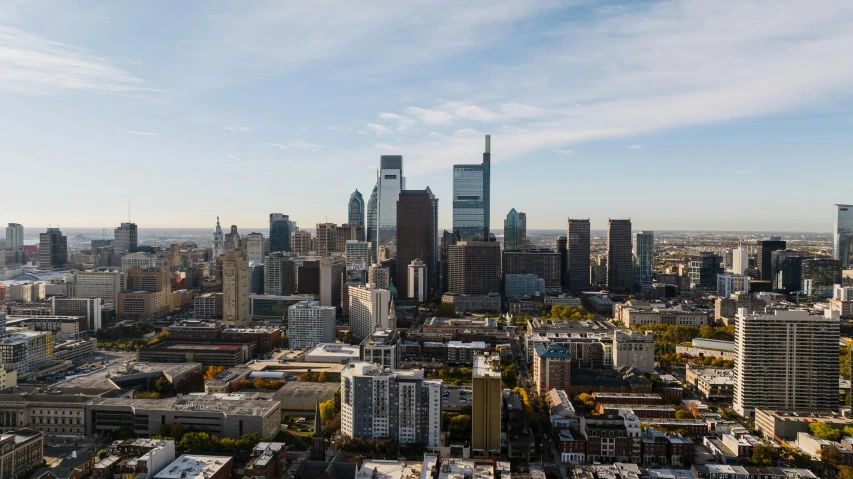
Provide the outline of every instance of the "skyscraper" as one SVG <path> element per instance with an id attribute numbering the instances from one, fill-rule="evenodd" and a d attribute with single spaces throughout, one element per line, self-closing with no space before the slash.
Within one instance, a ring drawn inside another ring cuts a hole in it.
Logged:
<path id="1" fill-rule="evenodd" d="M 409 290 L 408 283 L 408 269 L 412 261 L 419 259 L 426 265 L 427 285 L 429 290 L 433 289 L 435 284 L 437 259 L 435 246 L 436 236 L 433 206 L 434 195 L 428 187 L 424 190 L 405 190 L 400 193 L 397 208 L 397 251 L 395 285 L 399 291 L 406 295 Z"/>
<path id="2" fill-rule="evenodd" d="M 717 288 L 717 277 L 722 271 L 721 264 L 722 258 L 714 253 L 706 251 L 692 257 L 689 264 L 688 274 L 690 279 L 691 287 L 698 289 L 707 289 L 711 290 Z"/>
<path id="3" fill-rule="evenodd" d="M 746 270 L 749 266 L 749 254 L 746 248 L 740 245 L 732 250 L 732 273 L 742 275 Z"/>
<path id="4" fill-rule="evenodd" d="M 574 292 L 581 291 L 590 287 L 590 223 L 589 219 L 573 219 L 569 218 L 567 222 L 567 272 L 569 289 Z"/>
<path id="5" fill-rule="evenodd" d="M 291 232 L 291 246 L 293 252 L 299 255 L 307 255 L 314 247 L 311 235 L 311 232 L 306 231 Z"/>
<path id="6" fill-rule="evenodd" d="M 489 356 L 480 355 L 475 358 L 474 363 L 472 381 L 472 455 L 482 457 L 501 454 L 501 433 L 502 389 L 500 367 L 500 359 L 497 355 Z"/>
<path id="7" fill-rule="evenodd" d="M 266 295 L 285 296 L 293 295 L 296 290 L 296 267 L 291 257 L 282 252 L 272 252 L 265 258 L 264 265 L 264 291 Z"/>
<path id="8" fill-rule="evenodd" d="M 121 223 L 120 227 L 114 229 L 114 252 L 117 254 L 129 253 L 137 251 L 138 239 L 137 225 L 134 223 Z"/>
<path id="9" fill-rule="evenodd" d="M 560 254 L 561 264 L 561 285 L 564 290 L 569 289 L 568 270 L 568 242 L 567 237 L 560 235 L 555 241 L 554 249 Z"/>
<path id="10" fill-rule="evenodd" d="M 626 292 L 633 290 L 633 266 L 631 232 L 632 227 L 630 219 L 626 220 L 617 220 L 609 219 L 607 247 L 607 270 L 608 286 L 609 290 Z"/>
<path id="11" fill-rule="evenodd" d="M 761 280 L 769 281 L 772 280 L 772 255 L 773 251 L 782 250 L 786 249 L 786 242 L 776 239 L 767 240 L 757 241 L 758 253 L 756 261 L 756 266 L 760 275 Z"/>
<path id="12" fill-rule="evenodd" d="M 59 228 L 48 228 L 46 233 L 40 233 L 39 238 L 38 258 L 40 270 L 50 270 L 61 267 L 68 262 L 67 251 L 67 237 L 63 236 Z"/>
<path id="13" fill-rule="evenodd" d="M 239 233 L 236 225 L 232 225 L 229 233 L 225 235 L 225 239 L 224 246 L 225 251 L 241 248 L 241 237 Z"/>
<path id="14" fill-rule="evenodd" d="M 248 234 L 244 240 L 249 261 L 254 261 L 260 263 L 264 262 L 264 247 L 265 239 L 262 233 L 253 232 L 253 233 Z"/>
<path id="15" fill-rule="evenodd" d="M 23 240 L 23 235 L 24 233 L 22 224 L 12 223 L 8 223 L 6 230 L 6 248 L 10 249 L 14 251 L 22 249 L 24 245 Z"/>
<path id="16" fill-rule="evenodd" d="M 853 205 L 848 205 L 836 204 L 837 211 L 834 219 L 833 240 L 833 259 L 839 260 L 843 269 L 847 269 L 853 267 Z"/>
<path id="17" fill-rule="evenodd" d="M 458 294 L 484 295 L 491 293 L 499 293 L 501 284 L 501 254 L 500 245 L 495 242 L 462 241 L 448 247 L 448 287 L 447 292 Z"/>
<path id="18" fill-rule="evenodd" d="M 316 234 L 315 245 L 317 253 L 321 255 L 328 255 L 336 250 L 337 241 L 336 240 L 337 225 L 333 223 L 318 223 L 316 226 Z"/>
<path id="19" fill-rule="evenodd" d="M 382 155 L 380 161 L 380 169 L 378 181 L 378 190 L 376 215 L 377 233 L 376 239 L 377 257 L 379 261 L 394 258 L 396 254 L 397 204 L 400 193 L 405 187 L 405 179 L 403 175 L 403 157 L 399 155 Z"/>
<path id="20" fill-rule="evenodd" d="M 482 164 L 476 165 L 454 165 L 453 170 L 453 230 L 460 239 L 474 241 L 489 241 L 490 230 L 490 135 L 485 136 L 485 150 Z"/>
<path id="21" fill-rule="evenodd" d="M 521 251 L 524 247 L 526 239 L 526 225 L 522 221 L 522 214 L 517 212 L 514 208 L 510 210 L 504 222 L 504 251 Z"/>
<path id="22" fill-rule="evenodd" d="M 351 334 L 358 339 L 366 339 L 375 329 L 388 329 L 389 321 L 391 296 L 389 290 L 377 288 L 374 284 L 370 283 L 366 285 L 349 286 L 349 306 Z"/>
<path id="23" fill-rule="evenodd" d="M 223 321 L 224 325 L 228 327 L 241 327 L 250 320 L 249 307 L 249 261 L 245 249 L 233 249 L 225 253 L 222 262 Z"/>
<path id="24" fill-rule="evenodd" d="M 635 236 L 633 255 L 634 257 L 634 267 L 635 283 L 639 285 L 650 285 L 653 281 L 654 241 L 654 231 L 638 231 Z"/>
<path id="25" fill-rule="evenodd" d="M 365 224 L 365 206 L 362 194 L 357 190 L 355 190 L 350 197 L 348 205 L 348 219 L 347 223 L 351 225 L 364 226 Z M 352 238 L 354 239 L 363 240 L 363 238 Z"/>
<path id="26" fill-rule="evenodd" d="M 376 244 L 377 226 L 378 191 L 378 180 L 369 197 L 366 209 L 366 238 L 367 242 L 372 243 L 375 249 Z"/>
<path id="27" fill-rule="evenodd" d="M 291 245 L 290 241 L 291 235 L 291 223 L 288 216 L 280 213 L 270 213 L 270 252 L 282 251 L 287 252 L 291 251 Z"/>

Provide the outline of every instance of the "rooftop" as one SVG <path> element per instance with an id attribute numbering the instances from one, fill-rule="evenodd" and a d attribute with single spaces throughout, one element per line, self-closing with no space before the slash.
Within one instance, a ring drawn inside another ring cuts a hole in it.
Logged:
<path id="1" fill-rule="evenodd" d="M 497 356 L 481 355 L 477 355 L 474 360 L 473 369 L 473 376 L 492 376 L 499 377 L 501 376 L 500 367 L 500 358 Z"/>
<path id="2" fill-rule="evenodd" d="M 232 462 L 232 458 L 224 456 L 215 456 L 189 455 L 185 454 L 178 458 L 160 472 L 154 476 L 154 479 L 207 479 Z"/>
<path id="3" fill-rule="evenodd" d="M 306 353 L 306 356 L 318 354 L 340 357 L 342 359 L 358 359 L 360 353 L 360 349 L 358 346 L 336 343 L 321 343 Z"/>
<path id="4" fill-rule="evenodd" d="M 120 389 L 115 381 L 124 377 L 129 378 L 139 375 L 151 375 L 162 374 L 168 379 L 190 373 L 194 370 L 201 370 L 201 363 L 160 363 L 138 362 L 129 362 L 125 363 L 116 363 L 108 364 L 105 368 L 96 370 L 91 373 L 81 375 L 61 381 L 55 385 L 64 388 Z"/>
<path id="5" fill-rule="evenodd" d="M 186 395 L 180 395 L 174 398 L 158 399 L 104 398 L 95 400 L 90 404 L 101 406 L 129 406 L 135 409 L 146 410 L 162 410 L 185 411 L 199 410 L 210 411 L 219 411 L 230 414 L 257 415 L 263 415 L 279 406 L 278 402 L 259 399 L 262 395 L 255 393 L 206 394 L 202 393 L 193 393 Z"/>

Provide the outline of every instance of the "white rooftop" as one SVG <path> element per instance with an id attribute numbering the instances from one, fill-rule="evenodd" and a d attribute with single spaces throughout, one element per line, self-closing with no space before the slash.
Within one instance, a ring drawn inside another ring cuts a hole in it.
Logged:
<path id="1" fill-rule="evenodd" d="M 232 461 L 232 457 L 220 456 L 192 455 L 182 455 L 156 475 L 155 474 L 154 479 L 207 479 L 213 475 Z"/>

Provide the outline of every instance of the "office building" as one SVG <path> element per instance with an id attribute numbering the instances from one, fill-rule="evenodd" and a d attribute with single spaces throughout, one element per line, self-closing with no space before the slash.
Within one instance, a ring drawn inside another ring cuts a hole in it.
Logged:
<path id="1" fill-rule="evenodd" d="M 66 295 L 69 297 L 82 298 L 101 298 L 106 306 L 115 307 L 122 284 L 121 273 L 118 271 L 87 271 L 83 272 L 75 272 L 74 279 L 66 284 Z"/>
<path id="2" fill-rule="evenodd" d="M 273 323 L 280 323 L 287 321 L 288 307 L 301 301 L 313 300 L 313 296 L 298 296 L 294 295 L 288 296 L 262 295 L 250 295 L 249 299 L 250 307 L 250 315 L 253 320 L 258 320 Z"/>
<path id="3" fill-rule="evenodd" d="M 250 322 L 249 307 L 249 267 L 247 255 L 245 249 L 235 249 L 226 252 L 223 258 L 222 266 L 223 322 L 227 327 L 238 327 Z"/>
<path id="4" fill-rule="evenodd" d="M 496 242 L 462 241 L 448 247 L 448 292 L 456 294 L 483 295 L 494 293 L 500 293 L 501 279 L 501 254 L 500 245 Z"/>
<path id="5" fill-rule="evenodd" d="M 341 433 L 350 437 L 371 439 L 388 438 L 399 444 L 421 444 L 431 448 L 440 446 L 441 426 L 441 380 L 425 380 L 423 370 L 384 370 L 373 364 L 361 362 L 347 364 L 341 375 Z"/>
<path id="6" fill-rule="evenodd" d="M 482 164 L 466 165 L 454 165 L 453 170 L 453 231 L 459 239 L 466 241 L 488 241 L 490 236 L 490 135 L 485 136 L 485 148 Z"/>
<path id="7" fill-rule="evenodd" d="M 268 295 L 283 296 L 292 295 L 296 290 L 296 267 L 291 257 L 281 251 L 269 253 L 264 262 L 264 293 Z"/>
<path id="8" fill-rule="evenodd" d="M 552 389 L 557 389 L 564 390 L 569 389 L 571 382 L 571 363 L 572 357 L 563 345 L 556 344 L 534 343 L 533 360 L 533 380 L 538 394 L 544 396 Z"/>
<path id="9" fill-rule="evenodd" d="M 39 237 L 38 258 L 40 270 L 50 270 L 60 268 L 68 262 L 67 249 L 67 238 L 61 232 L 59 228 L 48 228 L 46 233 L 40 233 Z"/>
<path id="10" fill-rule="evenodd" d="M 343 258 L 338 256 L 324 257 L 317 260 L 305 260 L 297 269 L 297 289 L 299 295 L 311 295 L 320 302 L 321 306 L 330 306 L 341 307 L 341 287 L 345 272 L 345 262 Z"/>
<path id="11" fill-rule="evenodd" d="M 792 292 L 802 289 L 802 264 L 806 257 L 806 253 L 802 251 L 790 250 L 778 250 L 772 252 L 771 272 L 772 276 L 772 286 L 774 290 Z"/>
<path id="12" fill-rule="evenodd" d="M 427 274 L 427 267 L 421 260 L 415 259 L 408 265 L 407 272 L 407 298 L 414 299 L 421 303 L 425 302 L 428 297 Z"/>
<path id="13" fill-rule="evenodd" d="M 717 295 L 722 298 L 728 298 L 732 294 L 741 292 L 744 293 L 749 293 L 749 279 L 746 275 L 726 274 L 717 274 Z"/>
<path id="14" fill-rule="evenodd" d="M 379 289 L 388 289 L 390 286 L 390 270 L 389 268 L 374 264 L 369 267 L 368 274 L 368 283 L 372 283 Z"/>
<path id="15" fill-rule="evenodd" d="M 582 291 L 590 287 L 590 243 L 591 239 L 590 234 L 590 224 L 589 219 L 573 219 L 569 218 L 567 222 L 567 246 L 566 246 L 568 286 L 570 291 L 577 292 Z"/>
<path id="16" fill-rule="evenodd" d="M 335 322 L 336 308 L 329 306 L 320 306 L 317 301 L 303 301 L 288 307 L 288 324 L 287 329 L 290 349 L 297 349 L 313 348 L 320 343 L 335 343 Z"/>
<path id="17" fill-rule="evenodd" d="M 610 290 L 625 292 L 633 291 L 633 262 L 631 230 L 632 226 L 630 220 L 616 220 L 610 219 L 608 225 L 607 254 L 607 285 Z"/>
<path id="18" fill-rule="evenodd" d="M 363 241 L 365 234 L 363 225 L 349 224 L 343 224 L 335 228 L 334 241 L 335 239 L 335 252 L 344 252 L 346 243 L 351 240 L 358 241 Z"/>
<path id="19" fill-rule="evenodd" d="M 134 223 L 121 223 L 120 227 L 114 229 L 114 239 L 113 246 L 115 254 L 131 253 L 136 251 L 138 244 L 138 238 L 137 225 Z"/>
<path id="20" fill-rule="evenodd" d="M 380 167 L 377 186 L 376 227 L 377 234 L 374 244 L 377 250 L 376 256 L 378 261 L 394 258 L 396 254 L 397 218 L 397 205 L 400 193 L 405 189 L 405 178 L 403 174 L 403 157 L 398 155 L 383 155 L 380 159 Z"/>
<path id="21" fill-rule="evenodd" d="M 838 346 L 840 325 L 839 320 L 810 314 L 804 310 L 773 310 L 766 313 L 745 314 L 742 308 L 738 314 L 735 335 L 735 345 L 737 357 L 735 361 L 735 389 L 733 406 L 738 413 L 745 417 L 753 412 L 755 408 L 795 410 L 835 410 L 838 406 Z"/>
<path id="22" fill-rule="evenodd" d="M 802 291 L 809 296 L 815 296 L 830 297 L 833 291 L 834 285 L 842 283 L 842 272 L 841 261 L 833 259 L 822 258 L 820 259 L 808 259 L 803 261 L 802 266 Z"/>
<path id="23" fill-rule="evenodd" d="M 712 290 L 717 288 L 717 277 L 722 271 L 721 264 L 722 262 L 721 257 L 711 252 L 706 251 L 692 257 L 690 261 L 688 275 L 689 275 L 691 287 L 695 289 L 707 289 Z"/>
<path id="24" fill-rule="evenodd" d="M 841 264 L 842 269 L 848 269 L 853 267 L 853 205 L 836 204 L 836 214 L 834 218 L 833 239 L 833 259 L 838 260 Z"/>
<path id="25" fill-rule="evenodd" d="M 559 236 L 555 241 L 554 250 L 560 254 L 561 266 L 561 285 L 563 290 L 569 290 L 568 269 L 568 241 L 566 236 Z"/>
<path id="26" fill-rule="evenodd" d="M 749 268 L 749 254 L 747 249 L 740 245 L 732 250 L 732 271 L 734 274 L 743 275 L 747 268 Z"/>
<path id="27" fill-rule="evenodd" d="M 510 210 L 504 222 L 504 251 L 521 251 L 525 248 L 526 240 L 526 225 L 522 221 L 522 217 L 523 213 L 518 213 L 514 208 Z"/>
<path id="28" fill-rule="evenodd" d="M 547 248 L 535 247 L 524 251 L 508 252 L 503 253 L 502 269 L 504 275 L 534 275 L 544 280 L 548 292 L 558 293 L 562 291 L 562 255 L 558 252 Z"/>
<path id="29" fill-rule="evenodd" d="M 291 235 L 294 231 L 291 229 L 292 224 L 288 216 L 280 213 L 270 213 L 270 229 L 269 248 L 269 252 L 291 252 Z"/>
<path id="30" fill-rule="evenodd" d="M 250 294 L 264 294 L 264 264 L 254 261 L 250 261 L 249 266 L 249 288 Z"/>
<path id="31" fill-rule="evenodd" d="M 15 370 L 18 378 L 24 378 L 36 374 L 40 368 L 51 360 L 52 354 L 52 333 L 45 331 L 21 331 L 13 333 L 6 333 L 0 340 L 0 363 L 5 370 Z"/>
<path id="32" fill-rule="evenodd" d="M 397 207 L 397 249 L 395 282 L 399 290 L 405 294 L 409 293 L 408 270 L 411 263 L 416 260 L 420 260 L 426 268 L 426 291 L 433 289 L 437 266 L 437 251 L 436 244 L 437 232 L 434 228 L 435 224 L 433 205 L 434 196 L 429 188 L 423 190 L 404 190 L 400 192 Z"/>
<path id="33" fill-rule="evenodd" d="M 485 457 L 499 455 L 501 451 L 502 413 L 502 386 L 500 368 L 500 357 L 486 354 L 477 356 L 474 361 L 472 383 L 472 436 L 471 443 L 472 455 L 476 457 Z"/>
<path id="34" fill-rule="evenodd" d="M 361 361 L 376 364 L 382 368 L 399 369 L 401 352 L 400 337 L 395 329 L 376 329 L 366 338 L 359 344 L 359 356 Z"/>
<path id="35" fill-rule="evenodd" d="M 24 245 L 23 238 L 24 231 L 22 225 L 17 223 L 8 223 L 5 233 L 6 243 L 5 248 L 13 251 L 22 250 Z"/>
<path id="36" fill-rule="evenodd" d="M 228 251 L 241 248 L 242 246 L 242 239 L 239 233 L 236 225 L 231 225 L 230 231 L 225 235 L 224 244 L 224 251 Z"/>
<path id="37" fill-rule="evenodd" d="M 171 284 L 169 271 L 154 267 L 132 267 L 126 271 L 125 276 L 126 289 L 130 291 L 136 291 L 159 292 L 171 293 Z"/>
<path id="38" fill-rule="evenodd" d="M 193 318 L 200 319 L 222 319 L 223 301 L 223 293 L 204 293 L 193 298 Z"/>
<path id="39" fill-rule="evenodd" d="M 612 362 L 613 368 L 621 368 L 623 367 L 634 368 L 644 373 L 648 373 L 654 371 L 654 363 L 655 347 L 653 339 L 653 332 L 648 332 L 642 334 L 632 330 L 626 330 L 618 329 L 613 331 Z"/>
<path id="40" fill-rule="evenodd" d="M 314 246 L 311 233 L 307 231 L 300 231 L 291 233 L 291 241 L 292 251 L 294 254 L 302 256 L 307 255 L 314 250 Z"/>
<path id="41" fill-rule="evenodd" d="M 51 298 L 51 316 L 82 316 L 86 318 L 87 331 L 93 336 L 102 326 L 101 298 L 65 298 L 55 296 Z"/>
<path id="42" fill-rule="evenodd" d="M 507 298 L 520 298 L 538 293 L 544 295 L 546 288 L 546 284 L 545 280 L 533 274 L 504 274 L 504 293 Z"/>
<path id="43" fill-rule="evenodd" d="M 653 281 L 654 265 L 654 231 L 638 231 L 634 238 L 633 252 L 634 260 L 634 274 L 635 278 L 634 282 L 641 287 L 646 285 L 650 285 Z"/>
<path id="44" fill-rule="evenodd" d="M 245 247 L 249 261 L 254 261 L 260 263 L 264 262 L 265 239 L 263 234 L 254 232 L 247 235 L 244 241 L 245 243 Z"/>
<path id="45" fill-rule="evenodd" d="M 365 206 L 362 194 L 356 189 L 351 195 L 348 204 L 348 218 L 347 223 L 352 225 L 365 226 Z M 358 240 L 364 240 L 364 238 L 358 238 Z"/>
<path id="46" fill-rule="evenodd" d="M 366 242 L 376 245 L 378 210 L 378 188 L 379 182 L 377 177 L 377 182 L 372 190 L 371 194 L 370 194 L 366 208 Z"/>
<path id="47" fill-rule="evenodd" d="M 768 281 L 772 281 L 772 255 L 773 251 L 782 250 L 786 249 L 786 242 L 776 239 L 770 239 L 768 240 L 762 240 L 757 242 L 757 250 L 756 267 L 760 277 L 756 279 Z"/>
<path id="48" fill-rule="evenodd" d="M 370 244 L 364 241 L 352 240 L 348 240 L 345 245 L 346 269 L 348 271 L 357 271 L 363 273 L 364 278 L 366 279 L 370 263 Z"/>
<path id="49" fill-rule="evenodd" d="M 334 223 L 320 223 L 316 225 L 316 232 L 315 245 L 317 253 L 321 255 L 328 255 L 336 251 L 337 241 L 336 239 L 337 227 Z"/>
<path id="50" fill-rule="evenodd" d="M 443 294 L 447 291 L 449 274 L 448 270 L 449 260 L 449 246 L 456 244 L 456 236 L 451 232 L 445 230 L 442 234 L 440 242 L 438 254 L 439 268 L 439 292 Z"/>
<path id="51" fill-rule="evenodd" d="M 348 286 L 349 298 L 350 330 L 351 335 L 359 339 L 365 339 L 378 329 L 392 329 L 389 323 L 391 295 L 387 289 L 377 288 L 375 284 L 370 283 L 360 286 Z"/>
<path id="52" fill-rule="evenodd" d="M 46 468 L 39 468 L 44 461 L 44 434 L 31 429 L 21 428 L 14 428 L 7 432 L 3 433 L 0 437 L 0 470 L 0 476 L 4 479 L 26 479 L 38 476 Z"/>

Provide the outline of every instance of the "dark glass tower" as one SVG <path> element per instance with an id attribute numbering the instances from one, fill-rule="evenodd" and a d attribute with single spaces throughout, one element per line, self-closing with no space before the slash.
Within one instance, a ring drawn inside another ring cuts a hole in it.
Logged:
<path id="1" fill-rule="evenodd" d="M 485 136 L 485 150 L 482 164 L 476 165 L 454 165 L 453 172 L 453 231 L 461 240 L 482 241 L 488 241 L 490 233 L 490 135 Z"/>
<path id="2" fill-rule="evenodd" d="M 770 281 L 772 280 L 772 252 L 786 249 L 786 242 L 780 240 L 772 239 L 770 240 L 766 240 L 758 241 L 758 256 L 756 260 L 756 266 L 759 272 L 761 280 Z"/>
<path id="3" fill-rule="evenodd" d="M 68 262 L 67 249 L 67 238 L 61 232 L 60 228 L 48 228 L 46 233 L 40 233 L 38 253 L 39 267 L 40 270 L 50 270 L 61 267 Z"/>
<path id="4" fill-rule="evenodd" d="M 270 216 L 270 253 L 280 251 L 287 252 L 291 251 L 291 223 L 288 216 L 280 213 L 272 213 Z"/>
<path id="5" fill-rule="evenodd" d="M 573 219 L 569 218 L 567 222 L 567 229 L 566 264 L 568 280 L 568 286 L 571 291 L 576 292 L 582 291 L 590 287 L 590 258 L 591 238 L 590 223 L 589 219 Z"/>
<path id="6" fill-rule="evenodd" d="M 428 187 L 424 190 L 404 190 L 400 192 L 397 208 L 397 242 L 396 275 L 395 285 L 404 296 L 408 291 L 408 267 L 413 260 L 420 259 L 427 267 L 427 285 L 433 290 L 437 276 L 436 265 L 437 261 L 435 243 L 437 235 L 434 218 L 434 196 Z"/>
<path id="7" fill-rule="evenodd" d="M 376 244 L 377 228 L 377 221 L 378 215 L 377 211 L 378 201 L 378 179 L 377 183 L 374 187 L 368 200 L 366 213 L 367 219 L 366 235 L 367 241 L 373 243 L 374 248 Z"/>
<path id="8" fill-rule="evenodd" d="M 633 291 L 633 275 L 632 230 L 631 220 L 617 220 L 609 219 L 607 250 L 607 285 L 610 290 L 624 292 Z"/>

